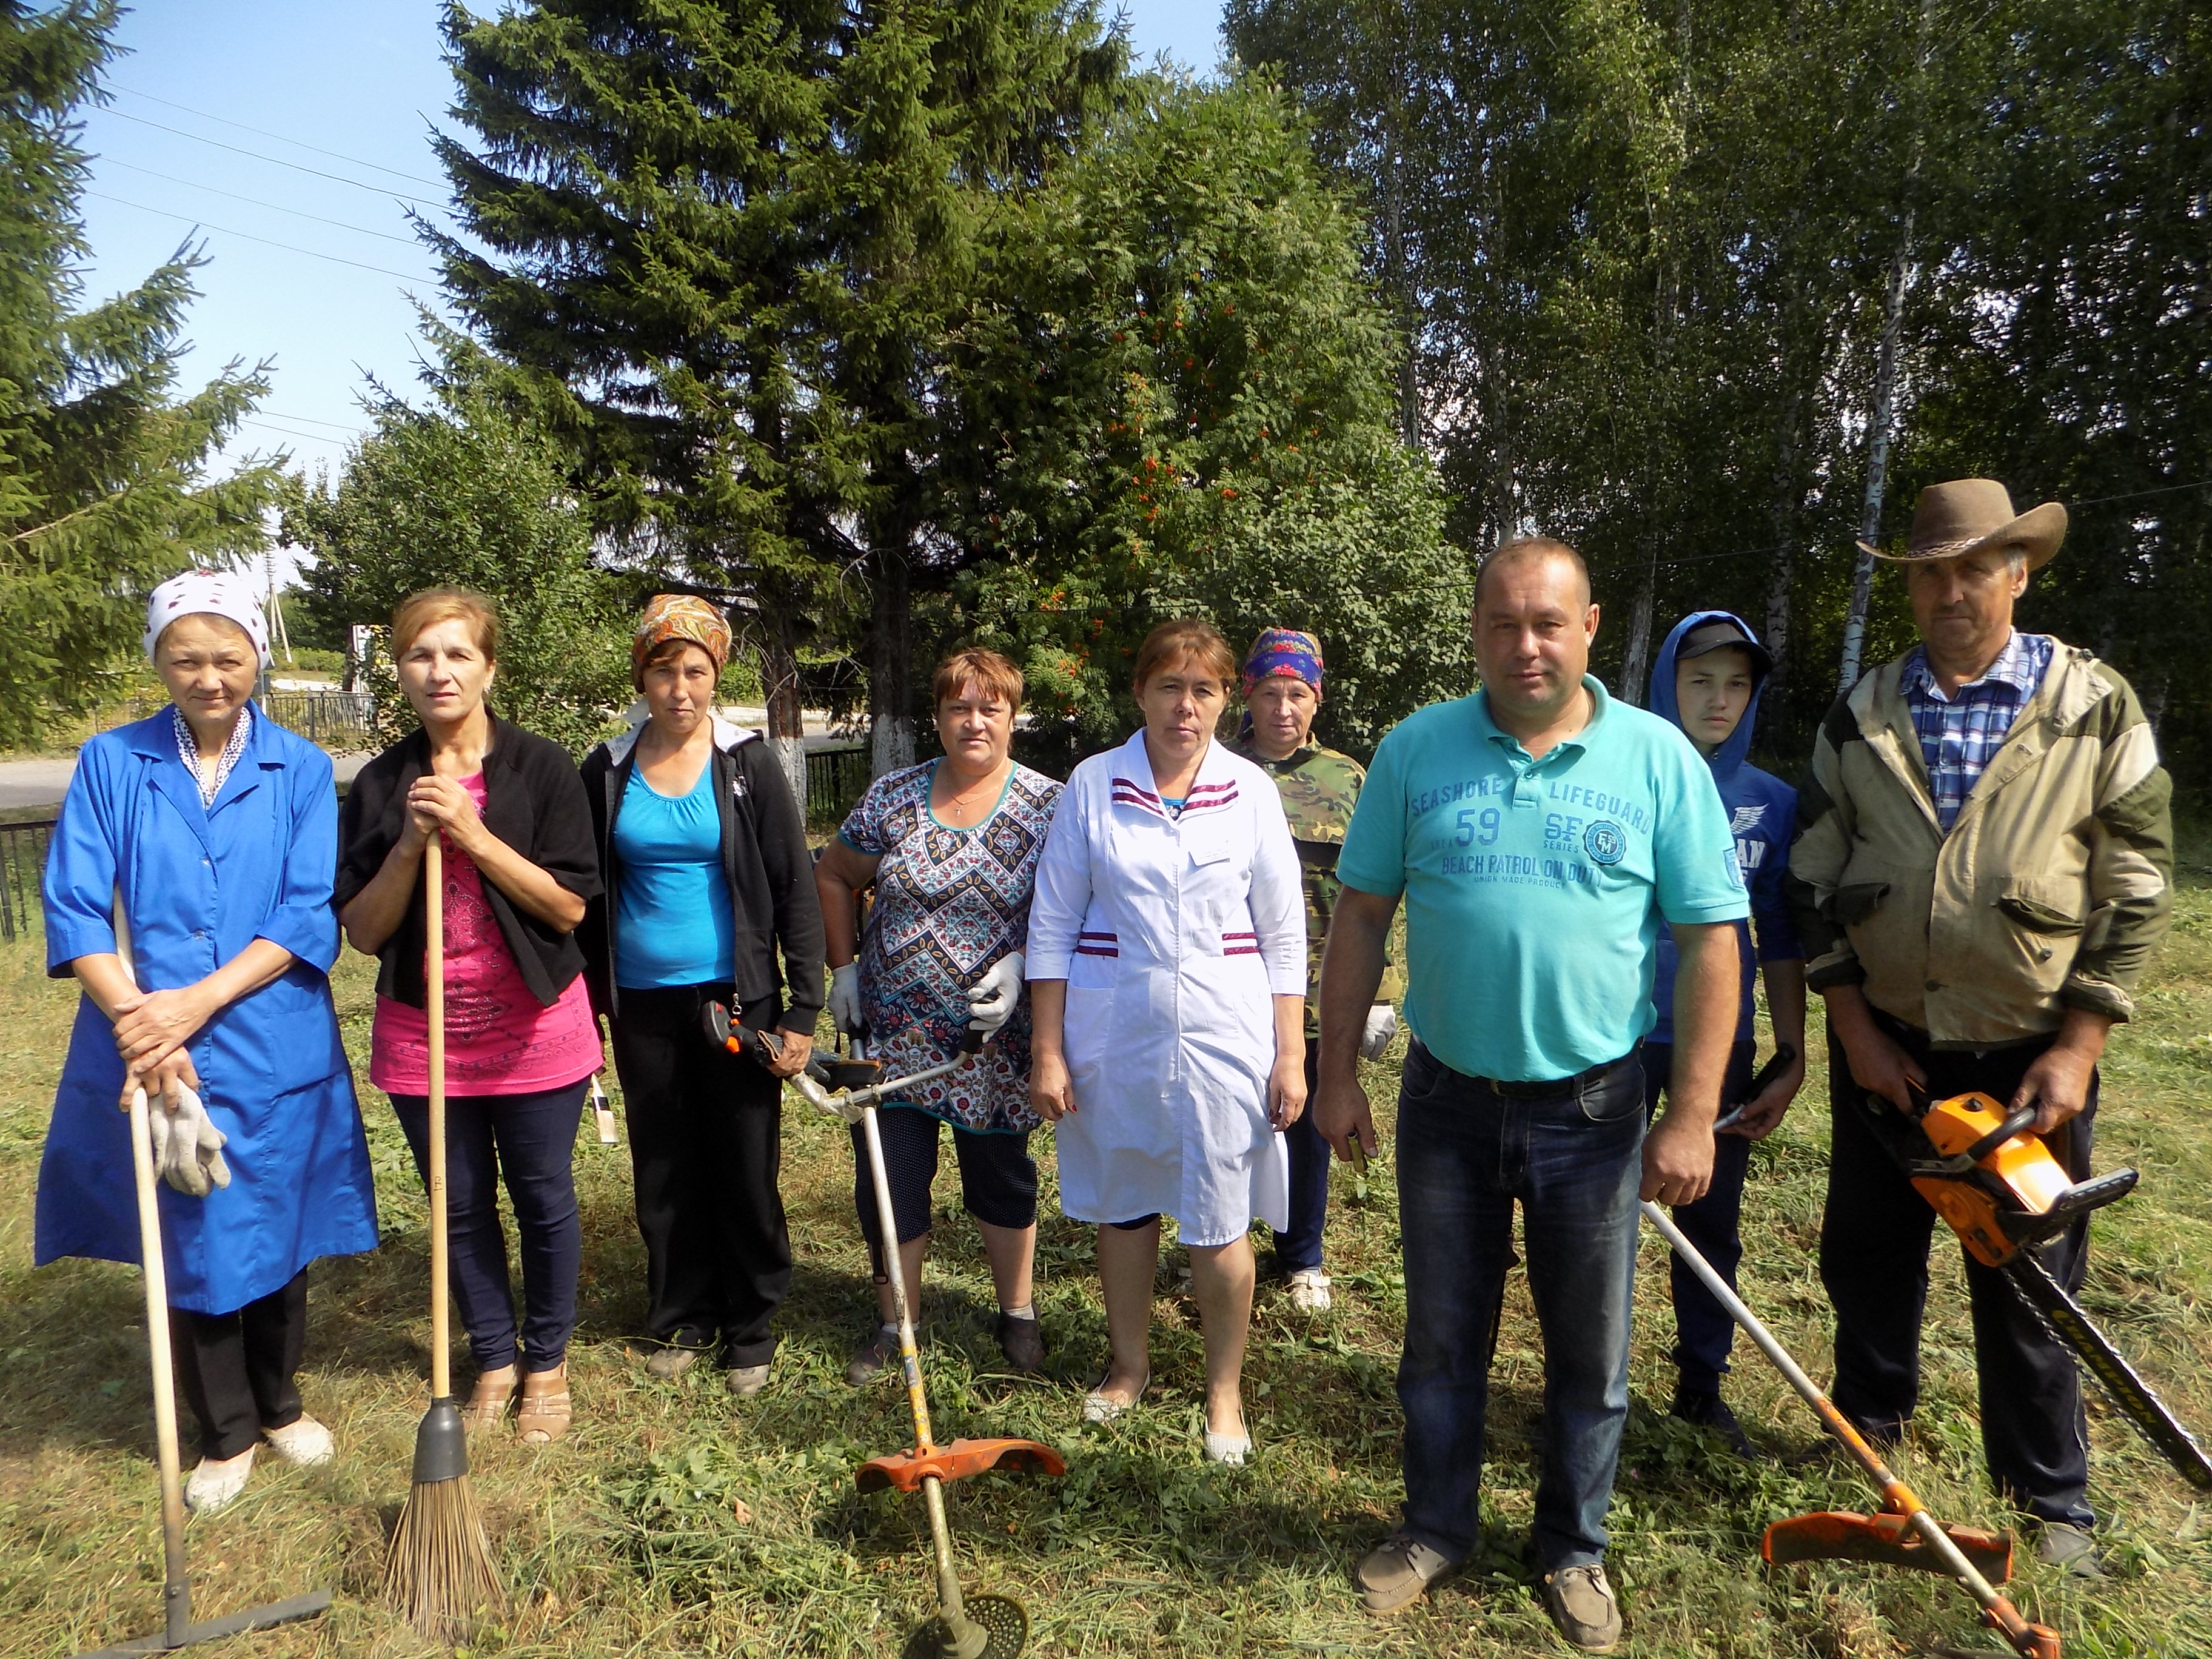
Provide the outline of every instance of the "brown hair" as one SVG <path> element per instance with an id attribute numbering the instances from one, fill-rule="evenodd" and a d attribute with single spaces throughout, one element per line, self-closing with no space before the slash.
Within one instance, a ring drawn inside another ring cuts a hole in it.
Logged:
<path id="1" fill-rule="evenodd" d="M 719 683 L 722 665 L 715 661 L 714 653 L 701 641 L 684 636 L 672 636 L 658 642 L 634 664 L 632 678 L 634 689 L 642 691 L 647 670 L 679 659 L 685 650 L 696 650 L 708 657 Z"/>
<path id="2" fill-rule="evenodd" d="M 394 661 L 403 657 L 416 636 L 427 629 L 450 620 L 464 620 L 471 624 L 475 644 L 488 663 L 496 663 L 500 626 L 494 601 L 475 590 L 450 585 L 420 591 L 399 603 L 392 613 L 391 649 Z"/>
<path id="3" fill-rule="evenodd" d="M 1146 636 L 1139 649 L 1133 667 L 1133 687 L 1140 695 L 1148 679 L 1192 656 L 1222 682 L 1225 690 L 1237 686 L 1239 662 L 1224 638 L 1211 623 L 1198 618 L 1182 618 L 1159 624 Z"/>
<path id="4" fill-rule="evenodd" d="M 1507 541 L 1482 562 L 1477 574 L 1474 603 L 1479 611 L 1484 579 L 1492 568 L 1554 559 L 1564 561 L 1572 568 L 1581 580 L 1585 605 L 1592 601 L 1593 591 L 1589 568 L 1582 556 L 1568 544 L 1550 537 L 1530 535 Z"/>
<path id="5" fill-rule="evenodd" d="M 986 694 L 994 694 L 1016 714 L 1021 709 L 1024 688 L 1024 678 L 1018 668 L 1004 655 L 988 648 L 970 647 L 952 653 L 939 664 L 932 678 L 933 708 L 939 708 L 972 684 Z"/>

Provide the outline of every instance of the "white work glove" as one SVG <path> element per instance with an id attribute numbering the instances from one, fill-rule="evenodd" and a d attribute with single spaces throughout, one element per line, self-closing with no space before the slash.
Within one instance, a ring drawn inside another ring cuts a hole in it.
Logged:
<path id="1" fill-rule="evenodd" d="M 232 1176 L 221 1152 L 228 1138 L 213 1124 L 198 1094 L 180 1083 L 166 1100 L 153 1103 L 149 1116 L 157 1174 L 173 1188 L 190 1196 L 204 1198 L 215 1188 L 227 1188 Z"/>
<path id="2" fill-rule="evenodd" d="M 1367 1016 L 1358 1052 L 1362 1058 L 1370 1061 L 1379 1060 L 1399 1030 L 1399 1022 L 1393 1006 L 1387 1001 L 1373 1004 Z"/>
<path id="3" fill-rule="evenodd" d="M 989 968 L 968 993 L 970 1017 L 969 1030 L 981 1033 L 987 1042 L 1003 1027 L 1017 1006 L 1025 980 L 1025 957 L 1018 951 L 1008 954 Z"/>
<path id="4" fill-rule="evenodd" d="M 833 969 L 828 1000 L 828 1007 L 835 1027 L 842 1034 L 849 1037 L 862 1029 L 864 1022 L 862 1018 L 859 965 L 856 961 Z"/>

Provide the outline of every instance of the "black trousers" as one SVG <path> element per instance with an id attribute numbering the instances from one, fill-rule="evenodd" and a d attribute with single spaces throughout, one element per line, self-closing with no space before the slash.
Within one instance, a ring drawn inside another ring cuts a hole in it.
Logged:
<path id="1" fill-rule="evenodd" d="M 964 1207 L 981 1222 L 1017 1231 L 1036 1224 L 1039 1176 L 1028 1151 L 1030 1133 L 978 1133 L 951 1126 L 952 1139 L 960 1172 Z M 939 1119 L 921 1108 L 894 1103 L 878 1110 L 878 1127 L 900 1242 L 910 1243 L 930 1233 L 932 1188 L 939 1162 Z M 851 1129 L 856 1169 L 854 1191 L 856 1211 L 878 1273 L 882 1274 L 880 1221 L 863 1130 L 855 1123 Z"/>
<path id="2" fill-rule="evenodd" d="M 779 1187 L 781 1084 L 754 1060 L 730 1054 L 705 1035 L 701 1013 L 708 1000 L 729 1001 L 731 987 L 703 985 L 619 992 L 620 1016 L 611 1023 L 614 1057 L 624 1094 L 638 1224 L 648 1255 L 648 1335 L 674 1346 L 704 1347 L 720 1340 L 723 1364 L 734 1368 L 767 1364 L 777 1346 L 770 1324 L 792 1282 L 792 1252 Z M 741 1011 L 742 1023 L 757 1029 L 781 1012 L 767 1000 Z"/>
<path id="3" fill-rule="evenodd" d="M 232 1313 L 210 1315 L 171 1307 L 168 1316 L 176 1379 L 198 1424 L 200 1451 L 204 1458 L 222 1462 L 257 1444 L 264 1430 L 286 1427 L 302 1415 L 302 1405 L 294 1378 L 303 1356 L 307 1306 L 307 1273 L 303 1267 L 287 1285 Z"/>
<path id="4" fill-rule="evenodd" d="M 1715 1155 L 1711 1184 L 1705 1194 L 1692 1204 L 1672 1206 L 1672 1219 L 1733 1290 L 1743 1252 L 1739 1226 L 1752 1143 L 1741 1135 L 1723 1133 L 1714 1136 Z M 1681 1258 L 1668 1252 L 1671 1294 L 1678 1334 L 1672 1355 L 1682 1389 L 1700 1393 L 1718 1394 L 1736 1331 L 1735 1321 Z M 1755 1044 L 1747 1041 L 1733 1045 L 1720 1092 L 1723 1113 L 1747 1099 L 1755 1068 Z M 1647 1117 L 1655 1115 L 1661 1095 L 1670 1085 L 1673 1043 L 1646 1043 L 1641 1050 Z"/>
<path id="5" fill-rule="evenodd" d="M 1913 1413 L 1919 1392 L 1919 1335 L 1929 1287 L 1928 1257 L 1937 1217 L 1863 1123 L 1862 1097 L 1839 1040 L 1829 1037 L 1832 1147 L 1820 1253 L 1821 1276 L 1836 1313 L 1834 1404 L 1876 1435 L 1893 1437 Z M 2086 1497 L 2087 1441 L 2077 1365 L 2072 1353 L 2052 1338 L 2003 1273 L 1966 1257 L 1965 1262 L 1978 1366 L 1982 1440 L 1991 1480 L 2006 1498 L 2035 1518 L 2087 1527 L 2094 1523 Z M 1933 1050 L 1924 1033 L 1877 1014 L 1878 1022 L 1924 1068 L 1936 1098 L 1979 1090 L 2007 1105 L 2027 1069 L 2049 1044 L 2033 1043 L 1979 1053 Z M 2098 1084 L 2093 1073 L 2086 1109 L 2045 1141 L 2055 1157 L 2076 1181 L 2088 1176 Z M 2087 1268 L 2087 1215 L 2040 1248 L 2040 1258 L 2061 1283 L 2078 1292 Z"/>

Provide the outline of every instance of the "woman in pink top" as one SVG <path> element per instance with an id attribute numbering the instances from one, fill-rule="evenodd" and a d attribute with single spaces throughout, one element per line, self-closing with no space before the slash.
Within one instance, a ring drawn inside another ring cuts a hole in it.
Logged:
<path id="1" fill-rule="evenodd" d="M 564 1355 L 574 1325 L 581 1233 L 570 1164 L 587 1081 L 603 1063 L 574 931 L 601 888 L 588 806 L 580 776 L 564 749 L 496 718 L 484 701 L 496 671 L 497 621 L 489 600 L 462 589 L 435 589 L 413 596 L 395 611 L 392 639 L 399 680 L 422 728 L 376 757 L 356 778 L 342 808 L 335 903 L 349 941 L 380 961 L 369 1079 L 389 1095 L 421 1169 L 427 1155 L 428 1085 L 425 988 L 427 923 L 421 867 L 431 833 L 444 842 L 448 1198 L 453 1284 L 479 1371 L 465 1416 L 473 1427 L 501 1422 L 520 1386 L 517 1434 L 532 1444 L 559 1439 L 572 1421 Z M 496 1196 L 502 1177 L 513 1206 L 522 1258 L 525 1318 L 517 1329 Z"/>

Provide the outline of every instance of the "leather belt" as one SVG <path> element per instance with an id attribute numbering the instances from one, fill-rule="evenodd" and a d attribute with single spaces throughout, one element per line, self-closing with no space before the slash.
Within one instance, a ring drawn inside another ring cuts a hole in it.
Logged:
<path id="1" fill-rule="evenodd" d="M 1603 1079 L 1622 1067 L 1639 1060 L 1641 1041 L 1625 1055 L 1612 1061 L 1601 1062 L 1569 1078 L 1533 1082 L 1507 1080 L 1457 1073 L 1501 1097 L 1519 1100 L 1550 1099 L 1565 1096 Z M 1417 1040 L 1413 1042 L 1438 1065 L 1453 1071 Z"/>

